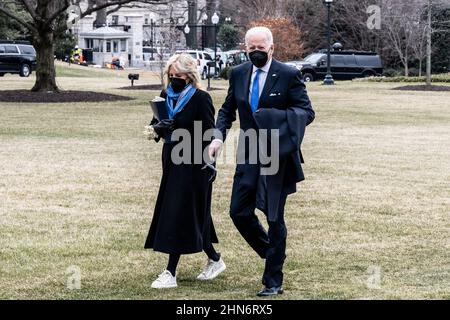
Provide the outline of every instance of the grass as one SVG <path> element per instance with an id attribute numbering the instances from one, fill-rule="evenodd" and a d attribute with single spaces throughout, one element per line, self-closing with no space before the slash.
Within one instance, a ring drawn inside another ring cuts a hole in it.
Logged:
<path id="1" fill-rule="evenodd" d="M 64 77 L 87 78 L 91 78 L 95 77 L 97 78 L 118 77 L 121 75 L 125 74 L 126 70 L 109 70 L 105 69 L 81 66 L 74 64 L 69 65 L 63 62 L 56 62 L 56 73 L 58 77 Z"/>
<path id="2" fill-rule="evenodd" d="M 356 81 L 382 82 L 387 82 L 396 83 L 400 82 L 407 83 L 425 83 L 426 81 L 426 77 L 424 76 L 418 77 L 420 76 L 412 76 L 408 77 L 404 76 L 391 76 L 389 77 L 376 77 L 364 78 L 356 79 Z M 450 73 L 445 73 L 443 74 L 436 74 L 431 76 L 431 82 L 436 83 L 450 83 Z"/>
<path id="3" fill-rule="evenodd" d="M 183 256 L 180 263 L 177 289 L 158 291 L 150 289 L 150 283 L 165 267 L 166 255 L 142 249 L 152 215 L 161 174 L 160 155 L 161 145 L 145 140 L 141 133 L 151 116 L 147 101 L 158 92 L 118 90 L 129 84 L 125 72 L 86 69 L 83 80 L 75 76 L 80 67 L 69 70 L 64 69 L 57 81 L 62 89 L 99 91 L 137 97 L 131 102 L 54 104 L 48 105 L 0 103 L 0 299 L 253 299 L 260 286 L 263 263 L 241 238 L 229 219 L 228 210 L 234 165 L 221 163 L 214 187 L 213 214 L 220 242 L 217 246 L 229 268 L 213 282 L 204 283 L 194 280 L 204 262 L 204 254 Z M 307 180 L 299 184 L 299 192 L 289 197 L 286 209 L 288 241 L 283 299 L 450 299 L 450 162 L 450 93 L 390 91 L 399 83 L 338 82 L 335 87 L 323 87 L 318 82 L 307 85 L 317 116 L 316 121 L 308 128 L 303 147 Z M 8 75 L 0 79 L 0 90 L 31 88 L 35 79 Z M 66 286 L 74 265 L 81 271 L 81 290 L 71 290 Z M 226 90 L 212 92 L 216 109 L 223 103 Z M 157 79 L 151 73 L 141 72 L 140 84 L 156 83 Z M 214 87 L 227 88 L 226 81 L 214 81 Z"/>

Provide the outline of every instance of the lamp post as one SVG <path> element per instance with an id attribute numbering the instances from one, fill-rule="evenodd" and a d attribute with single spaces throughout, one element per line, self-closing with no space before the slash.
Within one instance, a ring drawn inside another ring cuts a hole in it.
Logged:
<path id="1" fill-rule="evenodd" d="M 151 44 L 151 55 L 150 60 L 153 61 L 154 61 L 154 55 L 153 57 L 154 51 L 154 29 L 154 23 L 153 19 L 151 19 L 150 26 L 151 27 L 150 29 L 151 35 L 150 33 L 151 38 L 150 42 Z"/>
<path id="2" fill-rule="evenodd" d="M 190 30 L 189 26 L 187 23 L 184 29 L 185 34 L 189 34 Z"/>
<path id="3" fill-rule="evenodd" d="M 211 19 L 212 22 L 214 26 L 214 38 L 215 36 L 214 43 L 214 78 L 217 78 L 218 74 L 217 73 L 217 25 L 219 21 L 219 17 L 216 12 L 215 12 Z"/>
<path id="4" fill-rule="evenodd" d="M 192 28 L 196 28 L 194 37 L 197 37 L 197 28 L 201 28 L 201 42 L 202 40 L 201 46 L 201 50 L 204 51 L 205 45 L 206 32 L 207 22 L 208 17 L 206 13 L 202 16 L 201 20 L 202 20 L 200 25 L 192 24 L 187 23 L 184 29 L 184 32 L 187 36 L 190 32 Z M 199 46 L 197 41 L 195 41 L 195 45 L 190 49 L 198 49 Z"/>
<path id="5" fill-rule="evenodd" d="M 187 22 L 186 25 L 183 30 L 186 35 L 186 46 L 189 50 L 190 49 L 188 45 L 187 46 L 188 40 L 188 36 L 190 31 L 191 33 L 191 28 L 189 28 L 189 24 Z"/>
<path id="6" fill-rule="evenodd" d="M 184 29 L 184 32 L 187 36 L 190 32 L 190 28 L 188 24 L 187 23 Z"/>
<path id="7" fill-rule="evenodd" d="M 323 0 L 323 2 L 327 7 L 327 37 L 328 46 L 327 53 L 327 74 L 323 82 L 324 85 L 334 85 L 334 81 L 331 72 L 331 20 L 330 15 L 331 5 L 333 2 L 333 0 Z"/>
<path id="8" fill-rule="evenodd" d="M 206 28 L 208 16 L 205 12 L 202 18 L 202 45 L 201 47 L 203 52 L 205 49 L 206 37 L 207 33 L 206 32 Z"/>

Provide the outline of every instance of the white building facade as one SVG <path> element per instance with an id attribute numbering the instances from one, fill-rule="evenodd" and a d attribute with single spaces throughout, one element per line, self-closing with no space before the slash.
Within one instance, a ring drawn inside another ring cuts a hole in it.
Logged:
<path id="1" fill-rule="evenodd" d="M 185 26 L 188 22 L 188 1 L 179 0 L 163 5 L 138 4 L 123 7 L 107 16 L 106 25 L 96 29 L 93 24 L 96 19 L 96 12 L 80 20 L 70 29 L 76 38 L 80 49 L 93 49 L 94 63 L 103 66 L 116 58 L 126 59 L 126 66 L 139 68 L 148 65 L 149 60 L 157 59 L 159 53 L 164 53 L 164 58 L 178 50 L 186 49 L 186 36 L 183 32 Z M 206 0 L 197 0 L 197 17 L 204 15 Z M 80 6 L 82 11 L 88 6 L 85 2 Z"/>

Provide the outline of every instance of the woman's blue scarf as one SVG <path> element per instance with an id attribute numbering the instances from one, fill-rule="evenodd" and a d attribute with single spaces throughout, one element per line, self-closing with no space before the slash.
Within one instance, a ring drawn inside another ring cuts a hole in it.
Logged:
<path id="1" fill-rule="evenodd" d="M 183 110 L 186 105 L 195 93 L 198 90 L 190 84 L 184 88 L 182 92 L 179 93 L 175 93 L 171 85 L 168 86 L 166 92 L 167 90 L 166 106 L 168 113 L 170 119 L 173 119 L 175 115 Z M 173 105 L 175 100 L 177 100 L 175 107 Z"/>

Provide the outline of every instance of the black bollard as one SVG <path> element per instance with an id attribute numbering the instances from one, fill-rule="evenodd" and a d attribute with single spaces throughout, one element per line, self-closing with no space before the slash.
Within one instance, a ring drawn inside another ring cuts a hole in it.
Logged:
<path id="1" fill-rule="evenodd" d="M 132 88 L 134 86 L 134 82 L 135 80 L 139 80 L 139 74 L 129 74 L 128 77 L 129 80 L 131 80 L 131 84 Z"/>

